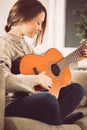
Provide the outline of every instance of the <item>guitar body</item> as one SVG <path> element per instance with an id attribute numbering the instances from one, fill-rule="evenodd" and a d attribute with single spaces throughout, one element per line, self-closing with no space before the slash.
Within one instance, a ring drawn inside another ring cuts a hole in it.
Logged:
<path id="1" fill-rule="evenodd" d="M 67 85 L 71 82 L 71 75 L 70 71 L 68 67 L 65 68 L 61 71 L 60 71 L 58 75 L 56 75 L 54 74 L 51 66 L 59 61 L 63 58 L 62 54 L 56 49 L 55 48 L 51 48 L 51 50 L 50 48 L 44 56 L 42 56 L 30 54 L 23 56 L 18 64 L 19 64 L 18 67 L 20 68 L 18 68 L 20 72 L 19 73 L 27 75 L 34 74 L 35 74 L 34 70 L 32 69 L 35 68 L 37 69 L 39 73 L 43 71 L 45 71 L 47 75 L 51 77 L 53 82 L 53 85 L 49 92 L 50 93 L 55 96 L 58 97 L 58 94 L 61 88 L 66 86 Z M 13 73 L 15 73 L 14 71 Z"/>

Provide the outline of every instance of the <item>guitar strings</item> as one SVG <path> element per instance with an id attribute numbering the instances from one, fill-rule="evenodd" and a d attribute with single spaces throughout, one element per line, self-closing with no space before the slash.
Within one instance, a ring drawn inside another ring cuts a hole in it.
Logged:
<path id="1" fill-rule="evenodd" d="M 86 49 L 86 46 L 85 41 L 84 43 L 80 43 L 82 44 L 73 52 L 64 58 L 60 60 L 57 64 L 60 69 L 60 72 L 62 70 L 71 63 L 77 60 L 77 57 L 78 59 L 81 55 L 82 57 L 82 51 L 85 47 Z"/>

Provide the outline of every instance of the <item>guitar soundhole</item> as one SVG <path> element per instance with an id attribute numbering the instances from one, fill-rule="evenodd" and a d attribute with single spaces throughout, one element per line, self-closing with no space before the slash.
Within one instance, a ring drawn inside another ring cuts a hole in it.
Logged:
<path id="1" fill-rule="evenodd" d="M 54 75 L 57 76 L 59 75 L 60 71 L 60 69 L 57 64 L 52 64 L 51 66 L 51 70 Z"/>

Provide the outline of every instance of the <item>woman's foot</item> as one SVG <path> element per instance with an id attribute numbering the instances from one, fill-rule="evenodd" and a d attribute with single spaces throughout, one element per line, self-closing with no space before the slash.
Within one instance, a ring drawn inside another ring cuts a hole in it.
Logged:
<path id="1" fill-rule="evenodd" d="M 83 113 L 81 112 L 76 112 L 78 113 L 74 113 L 70 115 L 64 119 L 64 124 L 72 124 L 76 121 L 83 117 Z"/>

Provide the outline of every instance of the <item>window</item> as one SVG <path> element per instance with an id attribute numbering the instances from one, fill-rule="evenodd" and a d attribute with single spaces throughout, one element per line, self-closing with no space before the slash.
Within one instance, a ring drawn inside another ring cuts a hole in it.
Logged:
<path id="1" fill-rule="evenodd" d="M 65 47 L 77 47 L 79 44 L 81 40 L 78 36 L 76 36 L 77 31 L 75 26 L 75 22 L 79 20 L 79 17 L 75 14 L 73 12 L 74 10 L 78 10 L 78 11 L 82 9 L 86 9 L 87 7 L 86 5 L 87 1 L 87 0 L 67 0 L 66 3 L 66 24 L 65 29 L 66 27 L 65 43 Z"/>

